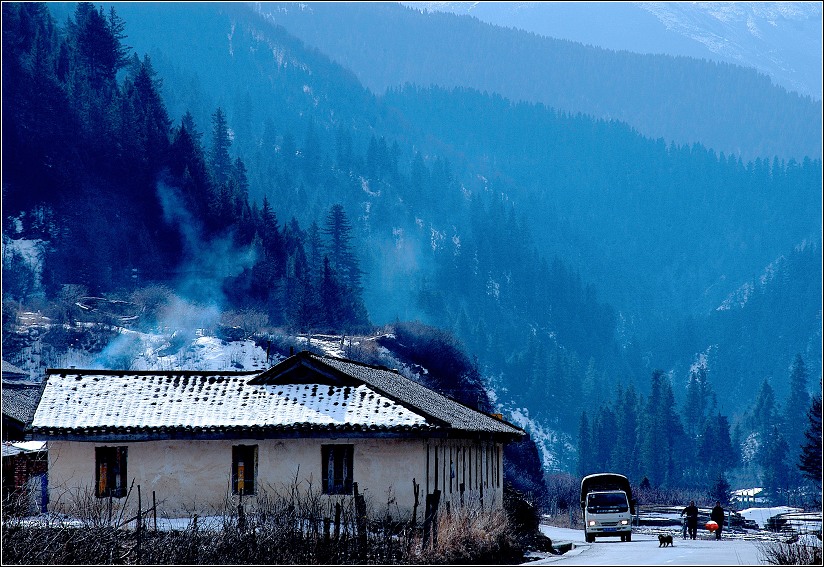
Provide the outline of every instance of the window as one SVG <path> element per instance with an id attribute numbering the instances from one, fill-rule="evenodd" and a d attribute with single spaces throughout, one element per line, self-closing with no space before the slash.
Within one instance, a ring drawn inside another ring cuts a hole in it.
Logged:
<path id="1" fill-rule="evenodd" d="M 257 453 L 258 445 L 238 445 L 232 447 L 232 488 L 233 494 L 247 495 L 256 493 L 256 489 Z"/>
<path id="2" fill-rule="evenodd" d="M 353 445 L 322 445 L 322 484 L 324 494 L 353 494 L 352 478 L 353 462 Z"/>
<path id="3" fill-rule="evenodd" d="M 96 497 L 112 497 L 119 498 L 127 496 L 127 447 L 95 447 L 96 463 Z"/>

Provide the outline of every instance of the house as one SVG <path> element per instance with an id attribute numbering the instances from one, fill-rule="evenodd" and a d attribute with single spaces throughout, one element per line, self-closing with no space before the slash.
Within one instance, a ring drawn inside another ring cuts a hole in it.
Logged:
<path id="1" fill-rule="evenodd" d="M 40 398 L 42 386 L 40 384 L 11 382 L 3 381 L 2 386 L 2 440 L 7 441 L 23 441 L 25 437 L 25 430 L 32 419 Z"/>
<path id="2" fill-rule="evenodd" d="M 18 382 L 27 381 L 29 377 L 27 372 L 12 364 L 2 359 L 2 366 L 0 370 L 3 382 Z"/>
<path id="3" fill-rule="evenodd" d="M 24 442 L 26 429 L 33 417 L 41 395 L 42 385 L 30 382 L 28 373 L 3 360 L 2 366 L 2 494 L 4 501 L 12 494 L 22 495 L 25 488 L 27 497 L 32 496 L 31 511 L 40 510 L 46 481 L 46 449 L 43 443 Z"/>
<path id="4" fill-rule="evenodd" d="M 227 501 L 253 506 L 261 495 L 285 490 L 297 483 L 303 491 L 312 490 L 327 501 L 353 494 L 354 482 L 375 507 L 389 504 L 395 518 L 413 513 L 423 516 L 424 496 L 439 492 L 441 503 L 475 502 L 485 507 L 501 507 L 503 495 L 503 446 L 524 435 L 524 431 L 498 418 L 467 407 L 389 369 L 302 351 L 264 372 L 48 370 L 40 403 L 31 424 L 32 439 L 49 442 L 49 505 L 52 510 L 69 512 L 73 501 L 85 494 L 122 503 L 132 487 L 140 485 L 144 494 L 156 492 L 158 507 L 167 518 L 221 510 Z"/>
<path id="5" fill-rule="evenodd" d="M 47 454 L 45 443 L 36 441 L 22 442 L 2 441 L 2 496 L 5 503 L 13 494 L 23 499 L 18 502 L 23 505 L 25 512 L 36 513 L 46 511 L 47 495 Z"/>

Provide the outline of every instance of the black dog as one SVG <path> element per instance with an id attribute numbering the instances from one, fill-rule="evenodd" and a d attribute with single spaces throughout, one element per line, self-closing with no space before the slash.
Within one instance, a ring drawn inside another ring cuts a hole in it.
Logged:
<path id="1" fill-rule="evenodd" d="M 659 547 L 674 546 L 673 543 L 673 539 L 672 535 L 658 535 L 659 543 Z"/>

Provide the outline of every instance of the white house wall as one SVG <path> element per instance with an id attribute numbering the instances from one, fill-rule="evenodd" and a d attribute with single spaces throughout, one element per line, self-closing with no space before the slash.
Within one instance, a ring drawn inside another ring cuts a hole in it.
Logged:
<path id="1" fill-rule="evenodd" d="M 394 516 L 411 515 L 414 504 L 413 478 L 420 487 L 417 516 L 423 518 L 426 493 L 441 489 L 441 501 L 454 506 L 463 501 L 468 504 L 483 502 L 485 508 L 502 504 L 502 448 L 500 444 L 450 440 L 340 439 L 294 439 L 180 440 L 102 443 L 53 440 L 49 442 L 49 506 L 51 510 L 72 513 L 80 498 L 105 507 L 109 500 L 94 497 L 95 471 L 95 446 L 127 446 L 127 485 L 135 487 L 127 502 L 130 510 L 136 510 L 138 484 L 141 488 L 143 510 L 151 505 L 152 490 L 156 497 L 159 517 L 188 517 L 195 513 L 202 515 L 221 512 L 231 497 L 232 445 L 258 445 L 257 481 L 259 490 L 283 492 L 292 487 L 297 479 L 299 489 L 320 492 L 322 473 L 321 445 L 338 443 L 354 445 L 353 478 L 371 509 L 382 514 L 387 510 Z M 244 503 L 253 506 L 256 496 L 244 497 Z M 125 499 L 112 499 L 115 508 L 124 503 Z M 460 491 L 460 482 L 464 482 L 464 493 Z M 236 496 L 229 501 L 236 505 Z"/>

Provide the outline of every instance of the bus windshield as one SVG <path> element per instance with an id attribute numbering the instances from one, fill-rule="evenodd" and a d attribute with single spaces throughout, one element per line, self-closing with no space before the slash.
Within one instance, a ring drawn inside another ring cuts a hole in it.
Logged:
<path id="1" fill-rule="evenodd" d="M 629 508 L 626 495 L 620 492 L 613 493 L 596 493 L 588 495 L 587 504 L 587 511 L 591 513 L 627 512 Z"/>

